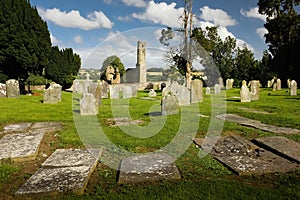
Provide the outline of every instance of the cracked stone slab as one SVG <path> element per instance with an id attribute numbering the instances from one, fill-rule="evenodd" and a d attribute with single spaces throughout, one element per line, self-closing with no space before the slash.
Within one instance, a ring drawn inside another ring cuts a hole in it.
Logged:
<path id="1" fill-rule="evenodd" d="M 262 174 L 279 172 L 283 173 L 296 170 L 300 168 L 300 166 L 295 163 L 290 161 L 267 150 L 259 147 L 247 140 L 241 137 L 237 136 L 227 136 L 218 140 L 218 141 L 212 148 L 211 146 L 212 150 L 209 154 L 213 156 L 217 160 L 222 163 L 233 171 L 239 175 Z M 202 148 L 201 140 L 195 139 L 194 138 L 194 142 Z"/>
<path id="2" fill-rule="evenodd" d="M 53 132 L 61 129 L 61 127 L 62 127 L 60 122 L 37 122 L 33 124 L 30 128 L 30 130 L 34 131 L 49 132 Z"/>
<path id="3" fill-rule="evenodd" d="M 300 133 L 300 130 L 296 129 L 289 128 L 283 127 L 279 127 L 272 125 L 262 123 L 259 121 L 250 119 L 233 114 L 222 114 L 224 115 L 219 115 L 215 117 L 221 120 L 226 120 L 228 121 L 237 123 L 241 125 L 250 127 L 258 129 L 269 132 L 283 134 L 291 134 Z"/>
<path id="4" fill-rule="evenodd" d="M 166 154 L 160 153 L 155 153 L 151 154 L 144 154 L 123 159 L 121 162 L 119 170 L 120 173 L 118 179 L 118 183 L 136 183 L 150 181 L 154 181 L 164 179 L 180 179 L 181 177 L 178 169 L 173 162 L 174 161 L 172 157 Z"/>
<path id="5" fill-rule="evenodd" d="M 102 149 L 58 149 L 43 163 L 41 168 L 32 176 L 28 179 L 26 183 L 16 192 L 16 195 L 32 195 L 47 194 L 51 194 L 55 195 L 61 193 L 71 192 L 82 195 L 86 187 L 90 176 L 95 169 L 100 156 L 101 157 Z"/>
<path id="6" fill-rule="evenodd" d="M 30 132 L 26 133 L 14 133 L 5 135 L 0 141 L 0 160 L 10 158 L 14 161 L 20 161 L 33 160 L 37 157 L 39 147 L 44 134 L 45 133 L 37 132 Z"/>
<path id="7" fill-rule="evenodd" d="M 3 127 L 3 129 L 4 133 L 13 132 L 26 132 L 32 124 L 33 123 L 19 123 L 17 124 L 10 124 Z"/>
<path id="8" fill-rule="evenodd" d="M 75 167 L 49 168 L 41 168 L 32 176 L 28 180 L 16 193 L 16 195 L 30 195 L 47 194 L 56 195 L 60 193 L 68 192 L 72 192 L 76 194 L 83 194 L 87 184 L 90 176 L 92 172 L 92 166 L 77 166 Z"/>
<path id="9" fill-rule="evenodd" d="M 100 157 L 102 153 L 102 149 L 96 150 L 95 149 L 93 153 L 88 150 L 84 149 L 57 149 L 42 165 L 42 167 L 53 168 L 65 167 L 86 166 L 95 166 Z"/>
<path id="10" fill-rule="evenodd" d="M 287 159 L 300 163 L 300 143 L 281 136 L 275 136 L 271 137 L 267 137 L 254 139 L 254 142 L 258 145 L 263 147 L 277 154 L 287 158 Z"/>

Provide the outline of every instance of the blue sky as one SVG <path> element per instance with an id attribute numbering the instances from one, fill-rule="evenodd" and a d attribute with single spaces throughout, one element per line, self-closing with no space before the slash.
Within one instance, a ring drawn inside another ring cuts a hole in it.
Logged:
<path id="1" fill-rule="evenodd" d="M 153 0 L 55 0 L 31 0 L 31 5 L 37 7 L 40 15 L 47 22 L 51 35 L 52 44 L 64 48 L 71 48 L 82 57 L 82 68 L 100 68 L 105 58 L 111 55 L 116 55 L 120 57 L 126 68 L 134 67 L 136 62 L 136 46 L 137 40 L 142 40 L 147 42 L 147 67 L 162 67 L 167 64 L 162 62 L 162 56 L 166 48 L 157 41 L 161 29 L 170 26 L 178 29 L 181 25 L 180 16 L 183 12 L 184 0 Z M 193 12 L 195 16 L 194 26 L 201 27 L 216 25 L 220 27 L 219 34 L 224 38 L 229 35 L 236 38 L 239 46 L 246 44 L 255 54 L 256 58 L 260 59 L 263 51 L 268 48 L 264 41 L 263 35 L 266 31 L 263 27 L 265 21 L 265 17 L 257 13 L 257 1 L 253 0 L 193 0 Z"/>

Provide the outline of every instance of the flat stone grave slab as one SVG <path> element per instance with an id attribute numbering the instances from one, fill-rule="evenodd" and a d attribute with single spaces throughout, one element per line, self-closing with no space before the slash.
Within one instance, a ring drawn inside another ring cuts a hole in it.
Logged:
<path id="1" fill-rule="evenodd" d="M 4 133 L 13 132 L 26 132 L 32 124 L 33 123 L 19 123 L 17 124 L 10 124 L 3 127 L 3 129 Z"/>
<path id="2" fill-rule="evenodd" d="M 45 133 L 39 132 L 29 132 L 27 133 L 13 133 L 5 135 L 0 141 L 0 160 L 10 158 L 14 161 L 19 162 L 30 160 L 34 160 L 37 156 L 39 147 L 44 134 Z"/>
<path id="3" fill-rule="evenodd" d="M 283 173 L 300 169 L 300 166 L 294 162 L 290 161 L 267 150 L 259 147 L 249 141 L 242 138 L 238 136 L 226 136 L 219 139 L 217 143 L 212 147 L 212 151 L 208 153 L 220 162 L 239 175 L 263 174 L 272 173 L 278 172 Z M 198 145 L 203 148 L 201 140 L 195 139 L 194 142 Z"/>
<path id="4" fill-rule="evenodd" d="M 119 118 L 111 118 L 107 119 L 106 123 L 110 126 L 114 127 L 115 126 L 133 125 L 143 124 L 145 122 L 141 120 L 130 120 L 129 118 L 125 117 L 121 117 Z"/>
<path id="5" fill-rule="evenodd" d="M 30 130 L 36 131 L 47 132 L 52 132 L 60 130 L 62 127 L 60 122 L 37 122 L 33 124 L 30 128 Z"/>
<path id="6" fill-rule="evenodd" d="M 221 115 L 215 116 L 219 119 L 237 123 L 241 125 L 259 129 L 265 131 L 280 134 L 291 134 L 300 133 L 300 130 L 296 129 L 289 128 L 283 127 L 279 127 L 272 125 L 262 123 L 259 121 L 250 119 L 233 114 L 225 114 Z"/>
<path id="7" fill-rule="evenodd" d="M 298 163 L 300 163 L 300 143 L 281 136 L 275 136 L 271 137 L 267 137 L 254 139 L 253 142 L 254 142 L 259 146 L 263 147 L 275 153 L 292 161 L 294 161 Z"/>
<path id="8" fill-rule="evenodd" d="M 127 158 L 122 160 L 120 165 L 119 172 L 118 183 L 136 183 L 149 181 L 153 181 L 171 179 L 180 179 L 181 177 L 177 167 L 175 165 L 171 156 L 161 153 L 155 153 L 151 154 L 144 154 L 132 157 Z"/>
<path id="9" fill-rule="evenodd" d="M 16 192 L 16 195 L 32 195 L 47 194 L 54 195 L 66 192 L 72 192 L 76 194 L 82 195 L 86 187 L 90 176 L 96 167 L 99 158 L 101 155 L 103 149 L 91 152 L 87 150 L 75 149 L 58 149 L 43 163 L 41 168 L 32 176 L 28 179 L 26 183 Z M 97 155 L 97 157 L 93 156 Z"/>

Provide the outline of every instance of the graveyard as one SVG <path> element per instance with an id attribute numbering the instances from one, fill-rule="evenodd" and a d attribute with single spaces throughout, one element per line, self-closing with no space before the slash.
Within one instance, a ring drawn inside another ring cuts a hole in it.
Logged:
<path id="1" fill-rule="evenodd" d="M 16 98 L 0 98 L 0 146 L 9 149 L 18 149 L 23 151 L 11 153 L 0 151 L 0 199 L 300 199 L 299 147 L 300 137 L 299 95 L 290 95 L 290 90 L 286 88 L 277 91 L 272 88 L 259 88 L 259 99 L 241 102 L 241 88 L 221 88 L 218 95 L 213 92 L 217 88 L 210 88 L 211 92 L 207 93 L 208 88 L 203 88 L 201 99 L 193 98 L 193 103 L 189 104 L 185 99 L 171 98 L 170 104 L 163 105 L 165 100 L 162 90 L 139 90 L 132 97 L 123 86 L 122 95 L 111 98 L 102 98 L 101 102 L 96 98 L 62 91 L 57 102 L 44 102 L 45 91 L 34 90 L 32 95 L 21 95 Z M 79 134 L 76 119 L 87 119 L 84 124 L 90 123 L 95 118 L 105 135 L 118 149 L 109 149 L 97 142 L 98 136 L 93 134 L 92 129 L 86 132 L 86 137 L 92 136 L 95 141 L 95 145 L 88 146 L 81 134 Z M 208 153 L 204 151 L 210 144 L 204 143 L 212 123 L 222 125 L 220 134 Z M 175 161 L 161 150 L 175 139 L 181 142 L 170 151 L 177 155 L 177 150 L 181 148 L 180 143 L 188 145 Z M 154 133 L 150 136 L 144 135 L 145 129 L 152 123 L 157 123 L 157 130 L 146 130 Z M 123 158 L 119 148 L 136 156 Z M 126 133 L 133 127 L 140 127 L 142 131 L 130 134 Z M 88 109 L 81 107 L 88 100 L 93 106 Z M 85 151 L 90 147 L 99 148 L 94 151 Z M 33 151 L 23 149 L 26 147 L 33 147 Z M 110 167 L 114 165 L 118 165 L 120 170 Z M 54 181 L 48 178 L 52 175 L 56 177 Z M 176 86 L 176 89 L 180 95 L 180 86 Z M 126 117 L 127 108 L 131 118 Z M 178 129 L 183 130 L 183 134 L 178 134 Z M 175 105 L 177 109 L 169 111 Z M 146 153 L 159 152 L 154 154 Z M 120 110 L 125 112 L 115 112 Z"/>

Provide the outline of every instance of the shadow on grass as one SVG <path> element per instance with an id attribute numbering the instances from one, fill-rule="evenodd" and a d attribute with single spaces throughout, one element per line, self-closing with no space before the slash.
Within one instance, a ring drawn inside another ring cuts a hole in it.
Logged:
<path id="1" fill-rule="evenodd" d="M 160 112 L 152 112 L 144 114 L 146 116 L 162 116 L 162 113 Z"/>

